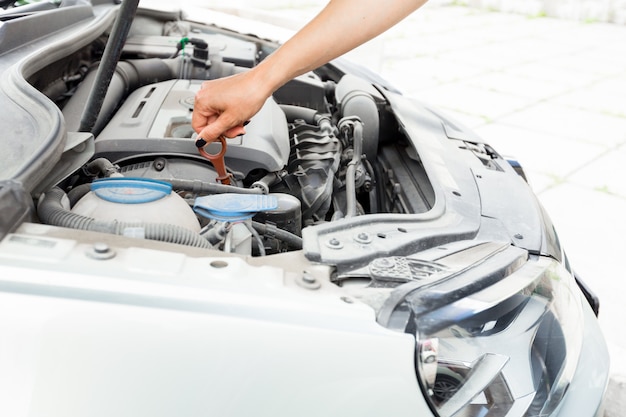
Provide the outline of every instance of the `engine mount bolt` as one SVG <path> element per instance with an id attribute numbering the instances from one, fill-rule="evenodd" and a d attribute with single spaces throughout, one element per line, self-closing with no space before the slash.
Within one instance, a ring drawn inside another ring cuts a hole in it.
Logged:
<path id="1" fill-rule="evenodd" d="M 394 267 L 395 267 L 396 263 L 394 259 L 392 258 L 386 257 L 388 258 L 379 258 L 372 261 L 371 266 L 376 268 L 385 269 L 390 269 Z"/>
<path id="2" fill-rule="evenodd" d="M 299 286 L 309 290 L 316 290 L 321 288 L 321 282 L 313 275 L 308 271 L 303 271 L 302 275 L 296 277 L 295 281 Z"/>
<path id="3" fill-rule="evenodd" d="M 326 246 L 327 246 L 332 249 L 339 249 L 343 248 L 343 244 L 336 238 L 332 238 L 326 242 Z"/>
<path id="4" fill-rule="evenodd" d="M 97 242 L 99 243 L 94 243 L 93 247 L 93 251 L 97 254 L 104 254 L 108 253 L 111 249 L 110 248 L 106 243 L 102 242 Z"/>
<path id="5" fill-rule="evenodd" d="M 165 159 L 163 158 L 158 158 L 154 160 L 153 165 L 154 169 L 157 171 L 163 171 L 166 165 L 167 164 Z"/>
<path id="6" fill-rule="evenodd" d="M 354 239 L 357 243 L 364 244 L 368 244 L 372 242 L 372 239 L 369 233 L 363 232 L 359 232 L 354 238 Z"/>
<path id="7" fill-rule="evenodd" d="M 309 272 L 305 271 L 302 276 L 302 280 L 306 283 L 308 284 L 312 284 L 316 283 L 316 278 L 312 275 Z"/>
<path id="8" fill-rule="evenodd" d="M 91 258 L 97 260 L 107 260 L 112 258 L 116 256 L 116 252 L 107 244 L 103 242 L 96 242 L 86 251 L 86 255 Z"/>

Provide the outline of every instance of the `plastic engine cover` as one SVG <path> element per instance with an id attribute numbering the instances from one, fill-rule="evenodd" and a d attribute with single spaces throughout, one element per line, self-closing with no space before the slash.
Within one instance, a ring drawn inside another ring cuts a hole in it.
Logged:
<path id="1" fill-rule="evenodd" d="M 198 156 L 198 152 L 192 139 L 191 118 L 195 94 L 200 88 L 202 80 L 171 80 L 142 87 L 132 93 L 106 127 L 96 139 L 96 155 L 104 157 L 116 162 L 139 156 L 154 154 L 159 155 L 175 155 L 186 154 Z M 225 157 L 227 166 L 246 175 L 253 169 L 261 168 L 271 172 L 282 169 L 287 163 L 289 155 L 289 139 L 286 119 L 284 113 L 271 97 L 246 127 L 246 134 L 228 140 L 228 147 Z M 219 153 L 220 144 L 209 144 L 206 149 L 209 153 Z"/>

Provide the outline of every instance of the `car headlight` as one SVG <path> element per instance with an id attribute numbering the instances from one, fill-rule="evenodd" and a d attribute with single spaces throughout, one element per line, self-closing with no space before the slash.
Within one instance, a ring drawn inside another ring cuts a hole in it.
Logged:
<path id="1" fill-rule="evenodd" d="M 511 247 L 488 262 L 450 278 L 404 291 L 403 298 L 395 304 L 387 319 L 388 327 L 404 327 L 404 331 L 416 335 L 416 372 L 424 394 L 435 413 L 440 417 L 459 416 L 473 417 L 492 416 L 522 417 L 527 416 L 550 415 L 558 406 L 574 375 L 582 344 L 582 299 L 571 274 L 557 261 L 544 257 L 519 257 L 519 249 Z"/>

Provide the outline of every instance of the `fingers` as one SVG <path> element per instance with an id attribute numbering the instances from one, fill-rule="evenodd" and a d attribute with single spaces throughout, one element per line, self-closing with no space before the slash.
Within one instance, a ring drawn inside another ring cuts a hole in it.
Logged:
<path id="1" fill-rule="evenodd" d="M 223 110 L 222 106 L 214 101 L 210 95 L 207 95 L 208 82 L 203 82 L 201 89 L 195 94 L 194 105 L 191 123 L 192 127 L 196 132 L 200 133 L 206 130 L 203 134 L 208 136 L 204 138 L 213 140 L 221 135 L 221 132 L 214 133 L 215 129 L 206 129 L 210 126 L 218 121 Z"/>
<path id="2" fill-rule="evenodd" d="M 228 138 L 233 138 L 240 135 L 244 135 L 245 133 L 245 129 L 243 125 L 239 125 L 227 130 L 223 133 L 224 136 Z"/>
<path id="3" fill-rule="evenodd" d="M 200 90 L 196 93 L 192 121 L 192 128 L 204 139 L 209 143 L 222 136 L 230 138 L 245 134 L 245 126 L 253 115 L 257 113 L 267 98 L 261 94 L 250 94 L 256 90 L 256 82 L 252 82 L 246 74 L 250 73 L 241 73 L 229 77 L 203 82 Z"/>
<path id="4" fill-rule="evenodd" d="M 204 139 L 208 143 L 215 141 L 218 138 L 223 135 L 223 134 L 227 128 L 220 122 L 218 117 L 216 121 L 205 126 L 198 134 L 199 137 Z"/>
<path id="5" fill-rule="evenodd" d="M 198 116 L 194 118 L 192 116 L 192 126 L 195 131 L 198 132 L 198 136 L 204 139 L 208 142 L 212 142 L 213 141 L 221 136 L 225 136 L 227 138 L 231 138 L 245 134 L 245 130 L 244 126 L 247 122 L 233 126 L 234 125 L 226 120 L 229 118 L 220 116 L 218 117 L 202 118 Z"/>
<path id="6" fill-rule="evenodd" d="M 193 110 L 191 124 L 193 129 L 197 132 L 201 131 L 203 129 L 207 126 L 213 123 L 218 119 L 219 115 L 217 112 L 208 111 L 201 109 L 199 105 L 200 101 L 196 97 L 196 105 Z"/>

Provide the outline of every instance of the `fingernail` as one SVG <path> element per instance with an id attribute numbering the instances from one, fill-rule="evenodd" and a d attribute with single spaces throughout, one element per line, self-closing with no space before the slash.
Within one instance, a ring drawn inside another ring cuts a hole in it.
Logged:
<path id="1" fill-rule="evenodd" d="M 199 148 L 205 147 L 204 146 L 208 143 L 202 138 L 198 138 L 195 143 L 195 146 Z"/>

